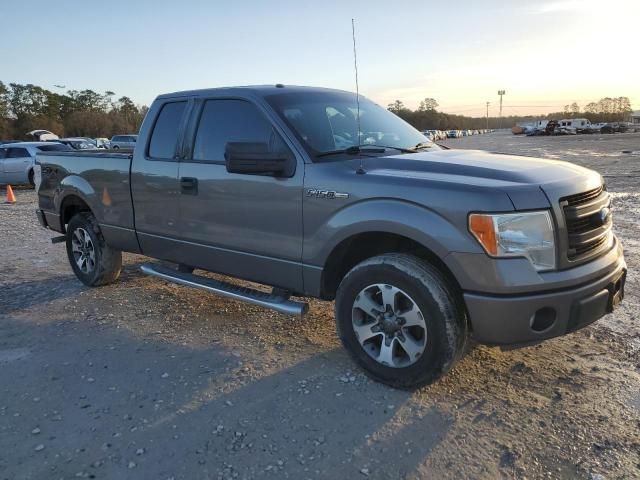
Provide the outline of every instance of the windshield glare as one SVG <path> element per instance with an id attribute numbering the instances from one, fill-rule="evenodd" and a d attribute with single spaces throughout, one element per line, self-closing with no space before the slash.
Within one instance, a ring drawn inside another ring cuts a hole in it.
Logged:
<path id="1" fill-rule="evenodd" d="M 356 95 L 345 92 L 298 92 L 267 96 L 266 100 L 294 132 L 312 156 L 355 146 L 383 146 L 410 149 L 421 143 L 431 144 L 430 140 L 406 122 L 387 110 L 361 96 L 360 101 L 360 134 L 358 138 L 357 111 Z"/>

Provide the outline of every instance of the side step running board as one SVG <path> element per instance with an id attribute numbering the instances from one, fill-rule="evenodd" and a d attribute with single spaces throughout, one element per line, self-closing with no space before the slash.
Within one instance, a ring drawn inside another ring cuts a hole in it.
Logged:
<path id="1" fill-rule="evenodd" d="M 174 270 L 158 265 L 147 265 L 140 266 L 143 273 L 182 285 L 202 289 L 217 294 L 237 300 L 271 309 L 284 314 L 299 316 L 305 314 L 308 310 L 308 304 L 289 300 L 286 296 L 271 294 L 221 281 L 216 280 Z"/>

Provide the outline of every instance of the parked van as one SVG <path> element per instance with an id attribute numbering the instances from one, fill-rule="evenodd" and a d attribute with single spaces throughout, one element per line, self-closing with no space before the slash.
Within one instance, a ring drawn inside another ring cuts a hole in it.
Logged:
<path id="1" fill-rule="evenodd" d="M 573 119 L 563 119 L 558 122 L 560 128 L 575 129 L 576 133 L 591 133 L 591 123 L 589 119 L 583 118 L 577 118 Z"/>
<path id="2" fill-rule="evenodd" d="M 126 149 L 132 149 L 135 147 L 137 139 L 137 135 L 130 134 L 132 135 L 119 135 L 113 136 L 110 142 L 110 148 L 115 149 L 125 148 Z"/>

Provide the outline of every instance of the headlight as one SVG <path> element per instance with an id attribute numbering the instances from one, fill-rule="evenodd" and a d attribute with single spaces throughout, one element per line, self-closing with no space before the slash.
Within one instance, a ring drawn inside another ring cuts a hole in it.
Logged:
<path id="1" fill-rule="evenodd" d="M 555 269 L 555 249 L 553 223 L 549 211 L 527 212 L 503 214 L 470 214 L 469 219 L 469 229 L 488 254 L 494 257 L 527 257 L 537 271 Z"/>

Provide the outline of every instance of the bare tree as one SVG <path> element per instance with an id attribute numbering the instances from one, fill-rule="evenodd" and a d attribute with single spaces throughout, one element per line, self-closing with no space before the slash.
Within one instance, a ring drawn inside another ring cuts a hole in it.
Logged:
<path id="1" fill-rule="evenodd" d="M 425 111 L 435 111 L 439 105 L 437 101 L 435 99 L 431 98 L 425 98 L 425 99 L 421 101 L 419 106 L 418 111 L 424 112 Z"/>

